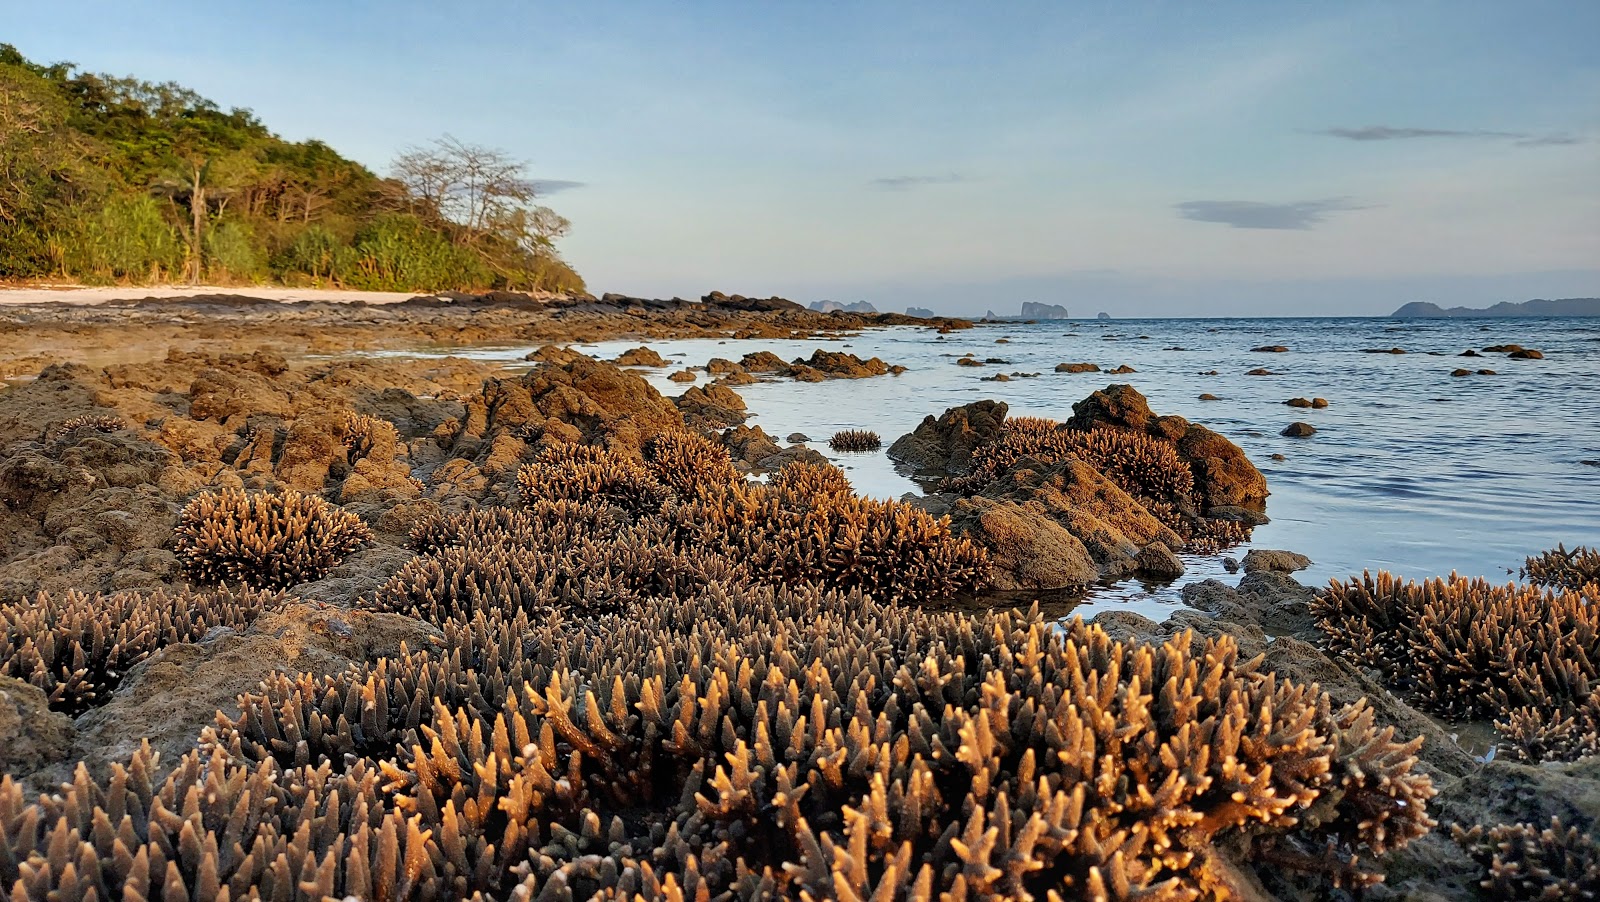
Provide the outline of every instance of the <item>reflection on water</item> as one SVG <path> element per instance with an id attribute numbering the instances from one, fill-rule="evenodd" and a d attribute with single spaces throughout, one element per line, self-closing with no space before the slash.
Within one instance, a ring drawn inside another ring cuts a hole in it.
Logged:
<path id="1" fill-rule="evenodd" d="M 649 346 L 689 367 L 766 348 L 790 360 L 824 346 L 907 366 L 904 375 L 813 383 L 783 381 L 738 387 L 757 423 L 778 440 L 798 431 L 846 471 L 858 491 L 882 498 L 920 490 L 882 454 L 836 454 L 825 443 L 837 429 L 877 430 L 888 443 L 944 409 L 988 397 L 1006 401 L 1014 414 L 1066 418 L 1073 402 L 1112 382 L 1129 382 L 1148 397 L 1153 409 L 1201 422 L 1239 443 L 1269 479 L 1271 524 L 1256 530 L 1254 546 L 1298 550 L 1317 562 L 1301 579 L 1314 583 L 1380 568 L 1417 577 L 1451 572 L 1503 580 L 1529 554 L 1558 543 L 1600 543 L 1600 464 L 1600 433 L 1600 320 L 1596 319 L 1397 320 L 1365 319 L 1129 320 L 989 325 L 943 337 L 915 327 L 880 330 L 835 340 L 653 340 Z M 1094 590 L 1081 614 L 1110 605 L 1134 608 L 1158 621 L 1176 601 L 1176 587 L 1126 582 Z M 529 347 L 415 350 L 411 356 L 460 356 L 521 366 Z M 1462 351 L 1510 342 L 1543 351 L 1544 360 L 1512 360 L 1500 353 L 1460 359 Z M 1185 557 L 1189 572 L 1180 583 L 1227 576 L 1217 557 Z M 1127 375 L 1054 373 L 1056 363 L 1082 361 L 1136 369 Z M 609 359 L 638 340 L 574 346 Z M 682 393 L 665 370 L 639 371 L 665 394 Z M 1319 431 L 1307 440 L 1281 437 L 1284 425 L 1306 421 Z M 1008 362 L 976 368 L 954 366 L 955 358 L 967 353 Z M 1331 401 L 1325 410 L 1288 408 L 1282 401 L 1319 396 Z M 1005 382 L 981 381 L 999 372 L 1041 374 Z M 1496 370 L 1496 375 L 1451 376 L 1457 368 Z M 1286 345 L 1287 353 L 1252 352 L 1262 345 Z M 1396 347 L 1406 354 L 1363 352 Z M 1246 376 L 1257 367 L 1278 375 Z"/>

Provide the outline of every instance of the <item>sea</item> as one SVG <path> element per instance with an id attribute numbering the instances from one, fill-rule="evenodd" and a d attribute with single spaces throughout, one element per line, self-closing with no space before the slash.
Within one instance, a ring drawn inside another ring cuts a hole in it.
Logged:
<path id="1" fill-rule="evenodd" d="M 829 450 L 826 439 L 840 429 L 871 429 L 888 445 L 931 415 L 984 398 L 1004 401 L 1015 415 L 1067 419 L 1075 402 L 1111 383 L 1129 383 L 1146 396 L 1153 410 L 1202 423 L 1238 443 L 1268 479 L 1270 524 L 1257 528 L 1250 543 L 1223 553 L 1240 559 L 1250 547 L 1296 550 L 1314 561 L 1298 578 L 1313 585 L 1381 569 L 1415 579 L 1456 573 L 1509 582 L 1526 557 L 1561 543 L 1600 545 L 1600 318 L 1415 319 L 1363 318 L 1184 318 L 984 323 L 949 335 L 918 327 L 891 327 L 820 340 L 662 340 L 647 345 L 687 368 L 764 349 L 793 360 L 822 347 L 907 367 L 899 376 L 806 383 L 784 380 L 737 387 L 757 424 L 778 441 L 799 432 L 846 472 L 858 493 L 892 499 L 924 490 L 883 452 L 846 455 Z M 1127 580 L 1093 587 L 1075 612 L 1086 616 L 1116 606 L 1162 620 L 1188 582 L 1229 577 L 1221 555 L 1183 555 L 1188 573 L 1173 584 Z M 525 369 L 525 346 L 413 349 L 411 357 L 458 356 Z M 680 394 L 688 385 L 666 379 L 676 368 L 637 371 L 666 395 Z M 606 360 L 642 343 L 636 340 L 571 346 Z M 1483 349 L 1508 343 L 1538 350 L 1544 359 L 1526 360 Z M 1056 364 L 1082 362 L 1132 373 L 1056 373 Z M 1327 399 L 1325 409 L 1297 409 L 1283 403 L 1295 397 Z M 1280 435 L 1291 422 L 1310 423 L 1317 432 L 1307 438 Z M 994 361 L 978 368 L 956 365 L 963 354 Z M 985 381 L 1002 372 L 1010 381 Z"/>

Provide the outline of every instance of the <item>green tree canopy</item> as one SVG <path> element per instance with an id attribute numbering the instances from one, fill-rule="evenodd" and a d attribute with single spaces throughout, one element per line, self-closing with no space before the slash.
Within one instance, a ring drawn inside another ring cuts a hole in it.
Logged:
<path id="1" fill-rule="evenodd" d="M 445 138 L 398 156 L 394 178 L 383 178 L 319 140 L 289 142 L 275 135 L 247 109 L 225 109 L 181 85 L 85 72 L 71 63 L 35 64 L 10 45 L 0 44 L 0 279 L 64 278 L 88 281 L 263 281 L 417 291 L 505 288 L 582 292 L 584 283 L 558 255 L 554 242 L 568 229 L 567 221 L 536 202 L 524 165 L 500 151 Z"/>

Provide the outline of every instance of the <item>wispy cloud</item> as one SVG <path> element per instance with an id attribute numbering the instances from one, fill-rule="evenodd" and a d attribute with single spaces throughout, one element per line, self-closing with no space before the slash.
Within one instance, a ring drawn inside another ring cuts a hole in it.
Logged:
<path id="1" fill-rule="evenodd" d="M 1575 135 L 1564 133 L 1549 134 L 1550 135 L 1528 137 L 1517 141 L 1517 146 L 1562 146 L 1582 143 L 1583 139 Z"/>
<path id="2" fill-rule="evenodd" d="M 561 180 L 535 180 L 533 183 L 536 195 L 547 196 L 575 189 L 586 187 L 587 183 L 579 181 Z"/>
<path id="3" fill-rule="evenodd" d="M 874 178 L 870 184 L 888 190 L 906 190 L 930 186 L 964 183 L 973 180 L 970 176 L 959 173 L 950 173 L 942 175 L 903 175 Z"/>
<path id="4" fill-rule="evenodd" d="M 1536 135 L 1530 133 L 1489 130 L 1467 130 L 1371 125 L 1357 128 L 1339 127 L 1316 130 L 1316 134 L 1363 142 L 1433 138 L 1491 140 L 1512 140 L 1519 146 L 1538 146 L 1567 145 L 1581 143 L 1582 139 L 1572 135 L 1563 133 Z"/>
<path id="5" fill-rule="evenodd" d="M 1320 130 L 1316 133 L 1356 141 L 1379 141 L 1424 138 L 1480 138 L 1499 139 L 1528 137 L 1521 133 L 1480 130 L 1462 130 L 1371 125 L 1359 128 L 1349 128 L 1339 127 Z"/>
<path id="6" fill-rule="evenodd" d="M 1176 208 L 1182 218 L 1196 221 L 1222 223 L 1235 228 L 1284 230 L 1306 230 L 1322 222 L 1329 213 L 1365 209 L 1352 203 L 1348 197 L 1327 199 L 1278 204 L 1247 201 L 1228 201 L 1204 200 L 1179 203 Z"/>

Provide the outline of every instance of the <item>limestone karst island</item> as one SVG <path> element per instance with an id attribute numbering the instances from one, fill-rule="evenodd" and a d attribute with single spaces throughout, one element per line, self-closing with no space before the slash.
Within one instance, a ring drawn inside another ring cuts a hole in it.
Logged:
<path id="1" fill-rule="evenodd" d="M 0 895 L 10 902 L 604 902 L 1051 902 L 1478 902 L 1600 899 L 1600 245 L 1593 2 L 1179 6 L 648 3 L 260 4 L 217 10 L 62 0 L 7 9 L 0 32 Z"/>

